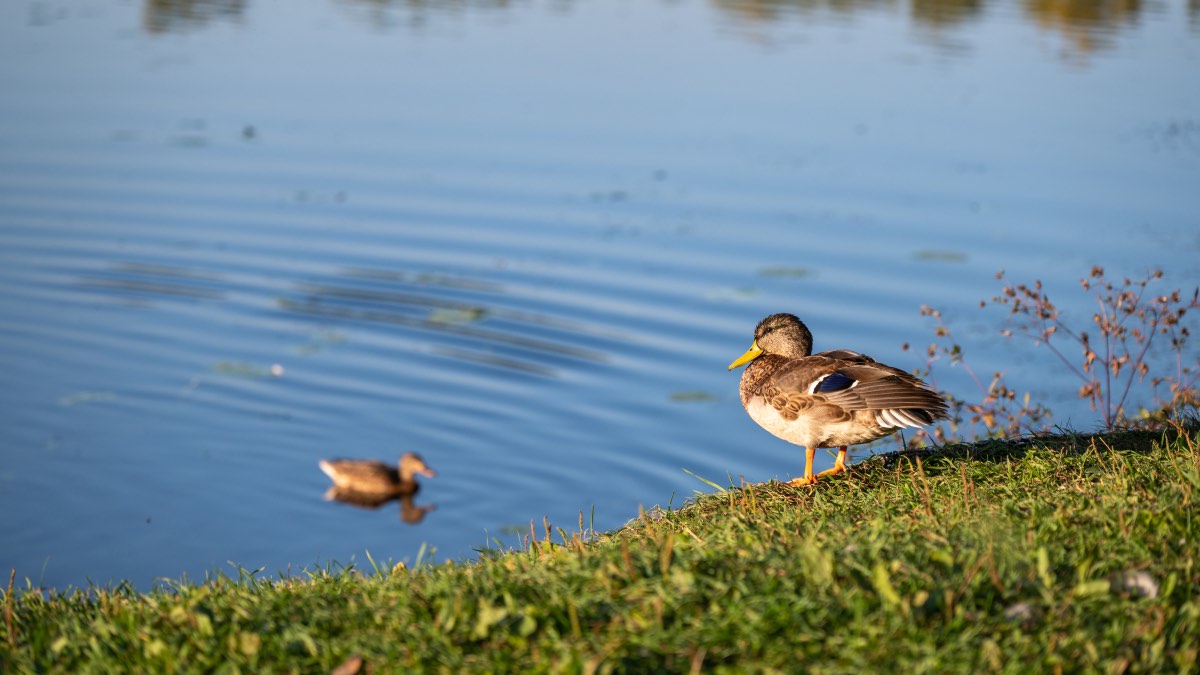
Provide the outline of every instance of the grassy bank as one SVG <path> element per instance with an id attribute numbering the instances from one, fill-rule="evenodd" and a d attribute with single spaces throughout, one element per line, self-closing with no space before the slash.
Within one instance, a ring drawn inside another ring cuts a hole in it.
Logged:
<path id="1" fill-rule="evenodd" d="M 554 529 L 549 544 L 541 527 L 527 549 L 466 563 L 428 565 L 412 570 L 321 571 L 289 580 L 220 579 L 143 595 L 121 588 L 54 596 L 19 590 L 5 594 L 0 661 L 3 670 L 204 670 L 213 669 L 327 671 L 360 656 L 364 671 L 401 670 L 688 671 L 698 669 L 849 671 L 1196 671 L 1200 644 L 1200 437 L 1181 436 L 1127 432 L 1097 437 L 1063 436 L 1023 443 L 993 442 L 868 459 L 851 473 L 799 491 L 776 483 L 716 491 L 673 511 L 652 510 L 619 531 L 588 538 Z"/>

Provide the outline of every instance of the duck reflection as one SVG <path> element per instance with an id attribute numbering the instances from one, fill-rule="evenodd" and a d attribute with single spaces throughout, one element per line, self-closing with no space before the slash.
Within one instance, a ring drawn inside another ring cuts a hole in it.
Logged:
<path id="1" fill-rule="evenodd" d="M 394 495 L 389 496 L 362 492 L 331 486 L 324 495 L 326 500 L 340 502 L 367 509 L 376 509 L 389 502 L 395 500 L 399 500 L 400 518 L 403 522 L 410 524 L 420 523 L 428 513 L 436 509 L 436 504 L 416 505 L 411 494 L 403 495 L 398 497 Z"/>
<path id="2" fill-rule="evenodd" d="M 246 0 L 146 0 L 143 10 L 143 27 L 150 33 L 180 32 L 201 28 L 216 19 L 227 19 L 240 23 L 246 11 Z"/>
<path id="3" fill-rule="evenodd" d="M 436 508 L 435 504 L 417 505 L 412 498 L 420 490 L 420 485 L 414 477 L 418 474 L 431 478 L 437 475 L 418 454 L 410 452 L 403 455 L 395 467 L 375 460 L 336 459 L 319 461 L 319 467 L 334 483 L 324 494 L 327 500 L 350 504 L 362 508 L 375 509 L 393 500 L 399 500 L 401 521 L 411 524 L 420 523 L 428 513 Z"/>

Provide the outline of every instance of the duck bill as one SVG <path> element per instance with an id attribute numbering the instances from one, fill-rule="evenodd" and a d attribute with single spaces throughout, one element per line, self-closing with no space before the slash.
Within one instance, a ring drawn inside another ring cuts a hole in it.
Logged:
<path id="1" fill-rule="evenodd" d="M 748 350 L 729 365 L 727 370 L 732 370 L 746 364 L 762 355 L 763 351 L 757 344 L 756 340 Z"/>
<path id="2" fill-rule="evenodd" d="M 433 469 L 425 468 L 423 469 L 418 469 L 417 472 L 419 474 L 429 478 L 433 478 L 436 477 L 436 473 Z"/>

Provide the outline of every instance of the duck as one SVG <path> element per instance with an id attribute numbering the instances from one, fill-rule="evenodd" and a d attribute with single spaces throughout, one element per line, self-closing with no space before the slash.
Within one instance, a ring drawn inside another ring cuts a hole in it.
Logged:
<path id="1" fill-rule="evenodd" d="M 756 326 L 751 346 L 728 366 L 729 371 L 745 365 L 740 382 L 740 399 L 749 416 L 769 433 L 806 449 L 805 474 L 787 482 L 796 487 L 813 485 L 818 478 L 845 472 L 848 446 L 871 442 L 905 429 L 926 426 L 948 416 L 946 400 L 918 377 L 854 351 L 840 349 L 812 354 L 812 333 L 796 315 L 778 312 L 762 319 Z M 834 467 L 813 475 L 813 461 L 817 447 L 838 448 Z"/>
<path id="2" fill-rule="evenodd" d="M 419 454 L 412 452 L 405 452 L 400 458 L 397 465 L 393 466 L 377 460 L 343 459 L 320 460 L 319 467 L 333 482 L 333 488 L 366 496 L 391 498 L 415 494 L 420 487 L 415 478 L 416 473 L 431 478 L 436 476 L 436 472 L 431 469 Z"/>

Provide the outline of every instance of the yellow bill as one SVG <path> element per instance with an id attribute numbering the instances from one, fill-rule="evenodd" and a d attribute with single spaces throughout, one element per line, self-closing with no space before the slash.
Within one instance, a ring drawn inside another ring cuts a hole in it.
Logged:
<path id="1" fill-rule="evenodd" d="M 758 345 L 756 341 L 754 341 L 748 350 L 729 365 L 728 370 L 732 370 L 746 364 L 762 355 L 763 351 Z"/>

